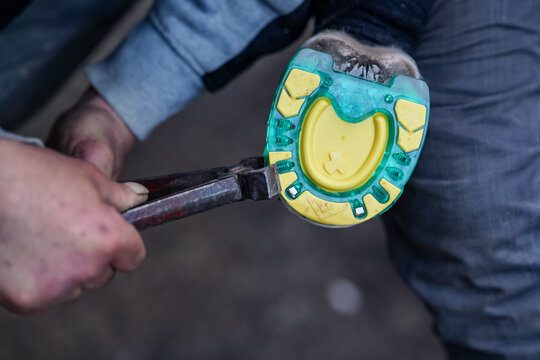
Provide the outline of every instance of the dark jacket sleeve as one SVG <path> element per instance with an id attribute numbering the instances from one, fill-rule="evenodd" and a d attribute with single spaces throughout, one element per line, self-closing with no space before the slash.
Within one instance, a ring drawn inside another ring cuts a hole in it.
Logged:
<path id="1" fill-rule="evenodd" d="M 418 39 L 428 19 L 434 0 L 312 0 L 312 12 L 316 19 L 316 31 L 328 29 L 345 31 L 360 41 L 366 44 L 398 47 L 412 55 Z"/>

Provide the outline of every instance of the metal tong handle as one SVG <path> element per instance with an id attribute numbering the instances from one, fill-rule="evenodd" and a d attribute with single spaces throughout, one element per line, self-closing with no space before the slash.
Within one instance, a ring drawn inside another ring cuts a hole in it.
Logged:
<path id="1" fill-rule="evenodd" d="M 264 167 L 264 161 L 262 157 L 254 157 L 242 160 L 239 164 L 232 167 L 222 167 L 204 171 L 177 174 L 138 180 L 134 180 L 147 187 L 150 191 L 148 201 L 123 213 L 123 217 L 139 230 L 158 225 L 212 209 L 234 202 L 241 201 L 245 199 L 260 200 L 268 199 L 280 192 L 276 164 Z"/>

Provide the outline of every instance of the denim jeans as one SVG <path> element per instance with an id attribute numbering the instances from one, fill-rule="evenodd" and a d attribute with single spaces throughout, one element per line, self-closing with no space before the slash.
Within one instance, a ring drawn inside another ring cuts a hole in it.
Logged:
<path id="1" fill-rule="evenodd" d="M 431 92 L 431 115 L 425 146 L 417 167 L 400 200 L 385 218 L 388 229 L 391 256 L 401 274 L 425 302 L 435 316 L 435 326 L 453 359 L 540 359 L 540 1 L 513 0 L 457 1 L 438 0 L 433 7 L 429 21 L 419 41 L 415 57 Z"/>

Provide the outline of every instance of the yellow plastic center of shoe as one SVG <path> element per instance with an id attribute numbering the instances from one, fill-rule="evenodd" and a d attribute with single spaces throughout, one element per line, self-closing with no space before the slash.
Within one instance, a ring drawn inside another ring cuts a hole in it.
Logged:
<path id="1" fill-rule="evenodd" d="M 307 176 L 320 188 L 333 192 L 342 192 L 352 190 L 361 186 L 372 176 L 383 157 L 388 139 L 388 120 L 384 114 L 378 113 L 357 123 L 353 123 L 342 120 L 335 111 L 329 98 L 321 97 L 312 104 L 305 116 L 300 135 L 299 144 L 300 159 L 302 168 Z"/>

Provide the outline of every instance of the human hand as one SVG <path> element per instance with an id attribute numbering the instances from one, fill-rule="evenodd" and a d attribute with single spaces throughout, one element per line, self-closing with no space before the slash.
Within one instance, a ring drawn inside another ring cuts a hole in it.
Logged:
<path id="1" fill-rule="evenodd" d="M 73 108 L 61 116 L 52 129 L 47 142 L 48 146 L 58 150 L 70 156 L 86 160 L 92 163 L 106 176 L 112 179 L 118 179 L 125 157 L 133 146 L 135 142 L 135 137 L 115 111 L 96 91 L 90 88 Z"/>
<path id="2" fill-rule="evenodd" d="M 79 296 L 84 288 L 92 289 L 104 286 L 112 277 L 115 271 L 133 271 L 140 265 L 145 256 L 145 248 L 139 233 L 121 217 L 119 212 L 145 201 L 148 192 L 142 185 L 133 183 L 121 184 L 108 180 L 93 164 L 65 156 L 48 149 L 40 148 L 8 140 L 0 140 L 0 163 L 2 167 L 0 174 L 0 274 L 0 304 L 12 312 L 24 313 L 40 311 L 53 304 L 73 300 Z"/>

